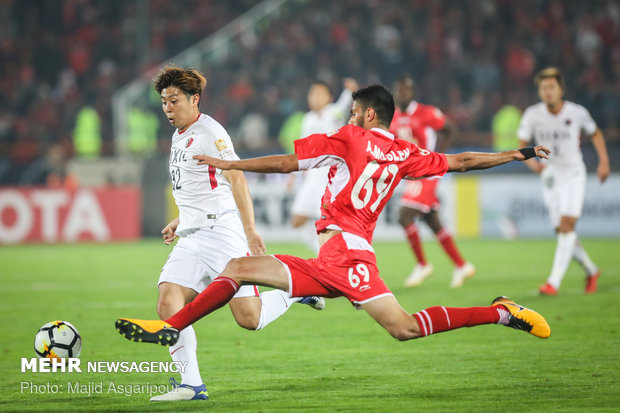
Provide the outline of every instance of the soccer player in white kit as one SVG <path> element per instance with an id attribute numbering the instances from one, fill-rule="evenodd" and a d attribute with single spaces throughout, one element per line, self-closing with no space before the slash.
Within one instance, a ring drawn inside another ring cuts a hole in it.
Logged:
<path id="1" fill-rule="evenodd" d="M 563 100 L 564 86 L 562 77 L 558 69 L 552 67 L 543 70 L 537 74 L 535 78 L 541 102 L 526 108 L 518 132 L 522 147 L 527 146 L 533 140 L 538 144 L 551 148 L 551 154 L 548 160 L 539 161 L 532 159 L 526 161 L 526 165 L 541 176 L 544 200 L 548 209 L 550 220 L 557 233 L 557 244 L 551 273 L 544 284 L 538 289 L 542 295 L 556 295 L 572 257 L 582 266 L 586 273 L 585 293 L 594 293 L 597 288 L 597 280 L 600 274 L 598 269 L 579 242 L 575 230 L 576 223 L 582 212 L 585 194 L 586 170 L 580 146 L 581 133 L 591 137 L 599 159 L 597 174 L 602 184 L 610 174 L 609 162 L 604 137 L 589 113 L 583 106 Z"/>
<path id="2" fill-rule="evenodd" d="M 154 86 L 161 97 L 163 111 L 176 130 L 173 135 L 169 163 L 173 193 L 180 215 L 162 230 L 164 244 L 171 244 L 176 238 L 180 238 L 162 269 L 158 284 L 159 294 L 157 305 L 158 315 L 163 319 L 170 317 L 204 290 L 223 270 L 229 260 L 242 256 L 265 254 L 265 246 L 254 226 L 253 206 L 245 178 L 242 171 L 223 171 L 210 166 L 204 166 L 192 159 L 193 155 L 206 153 L 218 158 L 232 160 L 238 159 L 229 136 L 224 128 L 211 117 L 200 112 L 198 106 L 207 80 L 198 71 L 168 66 L 154 80 Z M 315 296 L 302 299 L 291 299 L 285 292 L 278 290 L 268 291 L 259 296 L 257 286 L 244 285 L 229 303 L 237 324 L 251 330 L 261 329 L 287 311 L 292 303 L 300 301 L 317 309 L 324 307 L 324 300 Z M 181 331 L 179 341 L 169 349 L 173 361 L 187 362 L 180 385 L 172 377 L 171 382 L 176 387 L 168 393 L 153 397 L 151 401 L 191 400 L 208 399 L 207 391 L 200 375 L 196 356 L 197 344 L 195 331 L 191 325 Z"/>
<path id="3" fill-rule="evenodd" d="M 329 86 L 321 81 L 315 81 L 311 86 L 308 93 L 307 99 L 310 110 L 304 116 L 301 127 L 301 138 L 317 133 L 326 133 L 337 129 L 347 123 L 352 102 L 352 93 L 358 89 L 358 84 L 354 79 L 348 78 L 344 80 L 344 89 L 339 98 L 336 102 L 332 102 L 332 96 Z M 303 180 L 297 191 L 291 208 L 292 214 L 291 225 L 300 231 L 304 242 L 313 252 L 318 253 L 319 249 L 318 238 L 313 222 L 320 218 L 321 200 L 328 182 L 329 167 L 304 171 Z"/>

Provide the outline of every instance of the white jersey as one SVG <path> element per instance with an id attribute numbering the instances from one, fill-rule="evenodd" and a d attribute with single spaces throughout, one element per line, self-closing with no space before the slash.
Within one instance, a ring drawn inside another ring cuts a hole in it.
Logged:
<path id="1" fill-rule="evenodd" d="M 310 111 L 306 113 L 303 119 L 301 127 L 301 139 L 312 134 L 321 133 L 327 133 L 336 130 L 346 124 L 350 113 L 352 102 L 352 91 L 345 89 L 342 93 L 337 102 L 327 104 L 324 108 L 319 111 Z"/>
<path id="2" fill-rule="evenodd" d="M 569 101 L 564 101 L 564 105 L 558 114 L 552 114 L 547 108 L 546 104 L 541 102 L 527 108 L 523 116 L 517 133 L 519 138 L 528 142 L 534 140 L 534 144 L 546 146 L 552 150 L 548 160 L 544 160 L 549 167 L 562 168 L 578 166 L 585 168 L 580 147 L 580 138 L 582 133 L 593 135 L 597 126 L 587 109 L 582 106 Z"/>
<path id="3" fill-rule="evenodd" d="M 229 183 L 224 177 L 221 170 L 209 165 L 198 165 L 196 160 L 192 159 L 192 155 L 204 155 L 227 160 L 235 160 L 239 159 L 234 150 L 231 139 L 226 131 L 216 120 L 205 114 L 199 114 L 199 118 L 183 132 L 175 131 L 172 137 L 172 143 L 169 163 L 174 198 L 179 210 L 179 218 L 180 222 L 176 232 L 181 236 L 185 235 L 205 226 L 212 225 L 214 221 L 226 213 L 238 211 Z"/>
<path id="4" fill-rule="evenodd" d="M 352 91 L 345 89 L 342 93 L 337 102 L 329 104 L 319 111 L 310 111 L 305 114 L 302 121 L 300 138 L 319 133 L 328 133 L 336 130 L 346 124 L 351 109 L 352 101 Z M 328 177 L 329 167 L 304 170 L 304 179 L 301 185 L 298 189 L 292 204 L 292 214 L 304 216 L 318 219 L 321 215 L 320 210 L 320 203 L 328 182 Z"/>

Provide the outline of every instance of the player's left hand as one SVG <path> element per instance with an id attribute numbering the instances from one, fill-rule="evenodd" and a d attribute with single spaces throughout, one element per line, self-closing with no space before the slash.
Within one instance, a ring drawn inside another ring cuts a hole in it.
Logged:
<path id="1" fill-rule="evenodd" d="M 205 155 L 195 155 L 191 158 L 198 160 L 198 165 L 210 165 L 220 169 L 226 169 L 226 161 L 216 158 Z"/>
<path id="2" fill-rule="evenodd" d="M 549 159 L 550 149 L 546 148 L 547 147 L 540 145 L 538 145 L 534 147 L 536 154 L 537 157 L 543 159 Z"/>
<path id="3" fill-rule="evenodd" d="M 249 249 L 252 256 L 258 256 L 265 255 L 266 251 L 266 247 L 260 234 L 255 230 L 246 231 L 246 235 L 248 242 Z"/>
<path id="4" fill-rule="evenodd" d="M 600 181 L 602 184 L 607 179 L 610 174 L 610 168 L 608 163 L 602 163 L 600 161 L 597 170 L 597 174 Z"/>

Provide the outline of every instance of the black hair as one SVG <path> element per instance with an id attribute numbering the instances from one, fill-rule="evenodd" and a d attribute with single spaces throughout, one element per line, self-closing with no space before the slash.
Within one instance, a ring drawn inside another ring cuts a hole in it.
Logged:
<path id="1" fill-rule="evenodd" d="M 196 94 L 200 95 L 206 86 L 207 82 L 204 76 L 197 70 L 191 68 L 187 69 L 169 65 L 162 70 L 154 80 L 154 89 L 161 95 L 162 90 L 171 86 L 176 87 L 182 91 L 188 98 L 193 95 Z"/>
<path id="2" fill-rule="evenodd" d="M 352 94 L 352 99 L 361 106 L 363 111 L 369 108 L 373 108 L 378 118 L 379 122 L 385 126 L 389 126 L 392 120 L 395 109 L 394 99 L 391 93 L 383 86 L 378 84 L 374 84 L 358 90 Z"/>

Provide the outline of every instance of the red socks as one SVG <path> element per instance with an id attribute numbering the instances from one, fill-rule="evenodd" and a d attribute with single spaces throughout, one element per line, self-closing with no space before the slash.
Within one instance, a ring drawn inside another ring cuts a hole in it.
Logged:
<path id="1" fill-rule="evenodd" d="M 424 254 L 419 236 L 418 228 L 415 223 L 412 223 L 405 228 L 405 229 L 410 245 L 416 257 L 419 264 L 422 265 L 427 265 Z"/>
<path id="2" fill-rule="evenodd" d="M 422 337 L 432 334 L 464 327 L 470 327 L 485 324 L 506 324 L 509 313 L 503 306 L 455 308 L 439 306 L 434 306 L 413 314 L 419 324 Z"/>
<path id="3" fill-rule="evenodd" d="M 438 240 L 442 246 L 444 250 L 458 268 L 459 267 L 463 266 L 465 263 L 456 246 L 450 233 L 443 227 L 436 235 Z"/>
<path id="4" fill-rule="evenodd" d="M 171 317 L 164 321 L 176 328 L 181 330 L 208 314 L 223 306 L 230 301 L 239 288 L 238 284 L 230 278 L 220 276 L 214 280 L 209 286 L 182 309 Z"/>
<path id="5" fill-rule="evenodd" d="M 451 259 L 457 267 L 462 267 L 465 263 L 456 246 L 450 233 L 443 227 L 436 235 L 439 242 L 446 253 Z M 427 264 L 422 246 L 419 235 L 418 226 L 414 223 L 412 223 L 405 228 L 406 233 L 411 247 L 420 265 L 425 265 Z"/>

